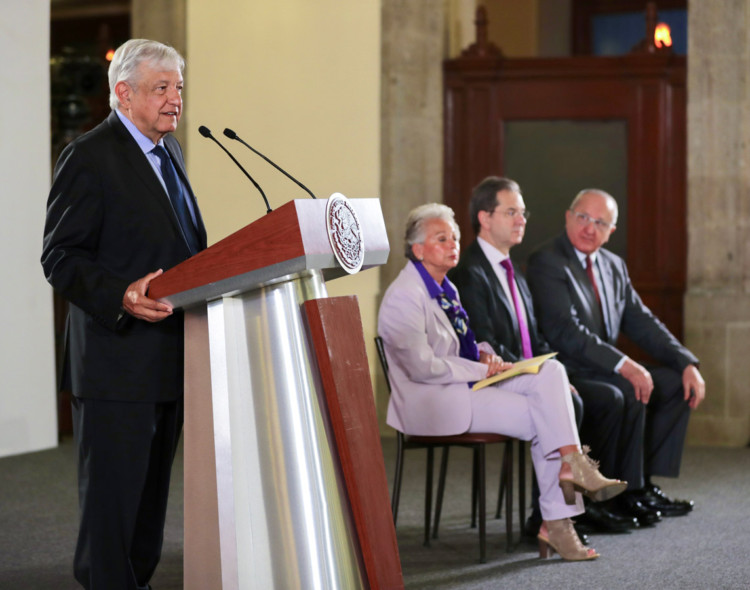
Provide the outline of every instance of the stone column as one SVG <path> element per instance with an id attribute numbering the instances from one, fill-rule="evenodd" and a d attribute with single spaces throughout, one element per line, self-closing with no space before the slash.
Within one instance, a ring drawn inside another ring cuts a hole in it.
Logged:
<path id="1" fill-rule="evenodd" d="M 707 399 L 691 418 L 688 441 L 695 444 L 738 446 L 746 445 L 750 439 L 750 214 L 750 91 L 748 71 L 750 64 L 750 8 L 744 0 L 703 0 L 689 3 L 688 95 L 688 286 L 685 304 L 685 343 L 701 360 L 701 371 L 707 383 Z"/>
<path id="2" fill-rule="evenodd" d="M 381 199 L 391 250 L 388 264 L 381 268 L 381 283 L 383 292 L 405 263 L 402 245 L 405 218 L 409 211 L 417 205 L 433 201 L 442 201 L 442 60 L 447 56 L 446 37 L 446 3 L 431 0 L 384 0 L 382 4 L 381 89 Z"/>
<path id="3" fill-rule="evenodd" d="M 443 202 L 443 118 L 442 61 L 473 41 L 475 0 L 382 0 L 381 89 L 381 200 L 391 251 L 388 263 L 380 268 L 381 296 L 406 262 L 403 249 L 403 235 L 406 216 L 412 208 L 427 202 Z M 378 370 L 377 397 L 378 412 L 382 424 L 388 400 L 382 374 Z"/>
<path id="4" fill-rule="evenodd" d="M 185 77 L 189 80 L 189 61 L 186 52 L 186 0 L 132 0 L 131 7 L 131 37 L 151 39 L 173 46 L 187 60 Z M 188 119 L 189 115 L 185 115 L 181 119 L 175 135 L 180 142 L 184 151 L 187 151 L 186 143 Z M 186 105 L 186 113 L 189 113 L 189 105 Z"/>
<path id="5" fill-rule="evenodd" d="M 380 290 L 378 306 L 384 292 L 404 265 L 403 236 L 406 216 L 411 209 L 423 203 L 442 200 L 442 61 L 446 55 L 446 3 L 432 0 L 382 0 L 381 89 L 381 202 L 391 251 L 387 264 L 380 267 Z M 388 396 L 382 372 L 377 371 L 376 403 L 380 425 L 384 427 Z"/>

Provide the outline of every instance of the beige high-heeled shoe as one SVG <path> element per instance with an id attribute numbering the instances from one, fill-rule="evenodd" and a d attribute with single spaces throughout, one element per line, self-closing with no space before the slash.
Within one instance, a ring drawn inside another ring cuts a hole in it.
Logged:
<path id="1" fill-rule="evenodd" d="M 598 463 L 587 456 L 590 450 L 588 446 L 583 446 L 582 452 L 567 453 L 561 460 L 571 466 L 571 475 L 560 475 L 560 483 L 566 504 L 575 504 L 575 494 L 576 488 L 596 502 L 607 500 L 616 496 L 627 489 L 627 482 L 616 479 L 609 479 L 603 476 L 598 470 Z"/>
<path id="2" fill-rule="evenodd" d="M 557 552 L 564 560 L 573 561 L 593 560 L 600 556 L 595 550 L 587 548 L 582 544 L 573 526 L 573 521 L 569 518 L 546 521 L 547 536 L 543 536 L 541 528 L 538 535 L 540 558 L 547 558 L 552 556 L 552 553 Z"/>

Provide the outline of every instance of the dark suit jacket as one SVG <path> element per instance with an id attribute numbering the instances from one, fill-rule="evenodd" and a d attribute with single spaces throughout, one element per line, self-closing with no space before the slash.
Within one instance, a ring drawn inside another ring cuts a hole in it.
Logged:
<path id="1" fill-rule="evenodd" d="M 475 332 L 477 341 L 487 341 L 503 359 L 512 362 L 522 360 L 523 356 L 517 317 L 513 303 L 509 300 L 490 263 L 476 240 L 464 252 L 457 266 L 448 273 L 451 281 L 458 287 L 462 303 L 468 314 L 471 328 Z M 527 320 L 533 354 L 538 355 L 553 352 L 539 333 L 530 291 L 526 282 L 518 267 L 514 264 L 514 270 L 519 295 L 526 309 Z"/>
<path id="2" fill-rule="evenodd" d="M 592 286 L 567 235 L 564 233 L 534 251 L 529 259 L 527 275 L 542 332 L 552 347 L 560 352 L 560 359 L 567 367 L 571 376 L 590 372 L 610 374 L 624 354 L 615 347 L 620 331 L 658 361 L 680 372 L 689 364 L 697 364 L 698 359 L 678 341 L 642 302 L 632 285 L 623 259 L 605 249 L 598 250 L 597 264 L 603 284 L 602 290 L 607 310 L 603 326 Z"/>
<path id="3" fill-rule="evenodd" d="M 48 202 L 43 246 L 42 263 L 48 281 L 70 304 L 66 334 L 63 384 L 79 397 L 128 401 L 171 401 L 182 395 L 183 367 L 183 318 L 179 311 L 159 323 L 150 323 L 122 314 L 122 300 L 128 284 L 160 268 L 166 270 L 188 258 L 190 254 L 168 197 L 144 154 L 113 111 L 105 121 L 67 146 L 58 160 Z M 203 249 L 206 244 L 206 232 L 191 188 L 186 175 L 180 146 L 172 136 L 166 136 L 164 142 L 187 189 L 198 219 L 198 232 Z"/>

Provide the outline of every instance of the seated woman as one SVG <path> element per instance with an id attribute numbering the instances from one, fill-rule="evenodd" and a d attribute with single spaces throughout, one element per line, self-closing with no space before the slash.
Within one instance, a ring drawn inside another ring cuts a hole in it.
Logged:
<path id="1" fill-rule="evenodd" d="M 590 459 L 581 452 L 567 376 L 563 366 L 555 360 L 546 361 L 537 375 L 522 375 L 473 392 L 468 384 L 499 373 L 513 366 L 498 357 L 487 343 L 477 344 L 454 286 L 446 277 L 446 273 L 457 264 L 459 256 L 459 232 L 451 208 L 438 204 L 428 204 L 416 208 L 408 215 L 405 240 L 405 252 L 409 262 L 386 291 L 380 308 L 378 331 L 383 340 L 389 367 L 392 390 L 387 419 L 388 424 L 406 434 L 431 436 L 450 435 L 468 432 L 493 432 L 531 441 L 531 456 L 540 488 L 540 501 L 543 520 L 538 536 L 541 557 L 546 557 L 550 547 L 567 560 L 588 560 L 598 557 L 597 551 L 583 547 L 570 518 L 584 512 L 580 491 L 597 500 L 604 500 L 622 492 L 626 483 L 604 478 Z"/>

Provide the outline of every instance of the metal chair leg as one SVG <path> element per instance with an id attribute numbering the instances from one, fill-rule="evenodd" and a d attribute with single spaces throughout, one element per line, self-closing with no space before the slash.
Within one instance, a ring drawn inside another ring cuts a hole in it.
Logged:
<path id="1" fill-rule="evenodd" d="M 506 471 L 507 490 L 506 491 L 506 504 L 505 508 L 506 514 L 506 551 L 511 553 L 513 545 L 513 538 L 512 534 L 513 528 L 512 506 L 513 480 L 513 441 L 508 441 L 505 448 L 504 467 Z"/>
<path id="2" fill-rule="evenodd" d="M 437 539 L 442 508 L 447 470 L 447 466 L 449 455 L 449 447 L 445 446 L 442 453 L 436 502 L 435 513 L 432 536 L 433 539 Z"/>
<path id="3" fill-rule="evenodd" d="M 484 445 L 477 445 L 472 447 L 473 451 L 472 478 L 472 488 L 471 499 L 472 505 L 471 528 L 475 528 L 477 519 L 477 502 L 479 489 L 478 485 L 479 475 L 478 471 L 480 466 L 479 457 L 479 449 L 484 447 Z"/>
<path id="4" fill-rule="evenodd" d="M 507 460 L 507 455 L 505 452 L 505 448 L 507 448 L 507 442 L 503 449 L 503 460 L 502 465 L 500 471 L 500 479 L 498 497 L 496 509 L 495 518 L 497 519 L 501 518 L 502 512 L 502 505 L 505 492 L 507 484 L 506 480 Z"/>
<path id="5" fill-rule="evenodd" d="M 479 511 L 479 531 L 480 553 L 480 563 L 486 563 L 486 498 L 485 463 L 485 445 L 478 445 L 476 450 L 478 465 Z"/>
<path id="6" fill-rule="evenodd" d="M 430 532 L 430 525 L 432 513 L 432 499 L 433 477 L 433 471 L 434 447 L 427 447 L 427 465 L 425 497 L 424 528 L 424 546 L 429 546 L 430 544 L 429 536 Z"/>
<path id="7" fill-rule="evenodd" d="M 403 434 L 399 432 L 397 435 L 397 455 L 391 504 L 394 526 L 396 525 L 398 512 L 403 471 L 404 451 L 404 447 Z"/>
<path id="8" fill-rule="evenodd" d="M 518 486 L 519 498 L 519 510 L 520 530 L 523 531 L 525 526 L 526 512 L 526 470 L 525 466 L 526 460 L 526 446 L 524 441 L 520 440 L 518 442 L 518 472 L 519 482 Z"/>

